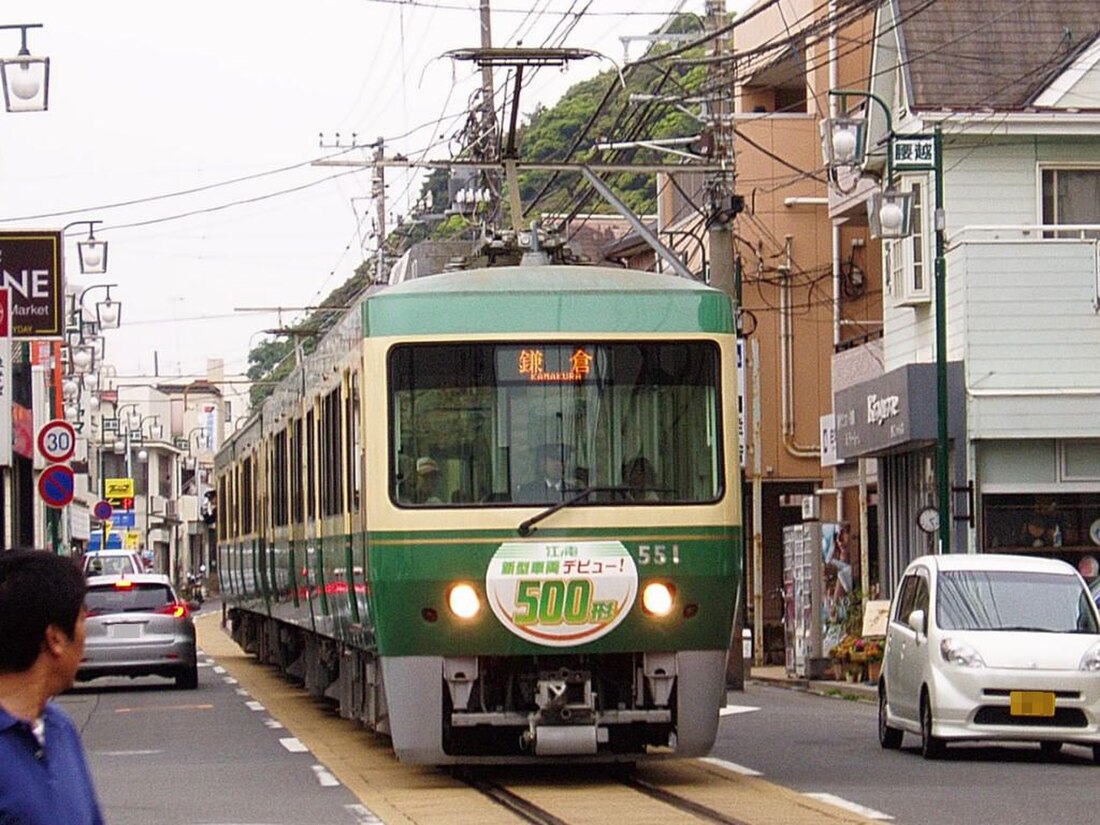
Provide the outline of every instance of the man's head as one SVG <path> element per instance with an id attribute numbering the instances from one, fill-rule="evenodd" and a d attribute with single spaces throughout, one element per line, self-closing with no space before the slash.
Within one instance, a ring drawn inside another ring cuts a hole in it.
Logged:
<path id="1" fill-rule="evenodd" d="M 85 594 L 85 581 L 82 572 L 72 559 L 37 550 L 14 550 L 0 553 L 0 672 L 21 672 L 29 669 L 50 641 L 50 636 L 59 632 L 71 641 L 76 637 Z"/>
<path id="2" fill-rule="evenodd" d="M 559 480 L 563 477 L 565 465 L 570 455 L 570 447 L 559 443 L 542 444 L 536 452 L 546 477 L 550 479 Z"/>

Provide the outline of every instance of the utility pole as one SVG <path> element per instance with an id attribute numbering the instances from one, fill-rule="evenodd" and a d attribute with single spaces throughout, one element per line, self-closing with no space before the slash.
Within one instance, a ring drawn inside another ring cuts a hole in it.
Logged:
<path id="1" fill-rule="evenodd" d="M 481 117 L 475 155 L 479 160 L 499 160 L 498 138 L 492 65 L 484 62 L 481 66 L 482 82 Z M 486 183 L 492 198 L 488 211 L 491 221 L 496 222 L 499 218 L 501 186 L 499 173 L 489 169 L 485 174 Z M 491 21 L 489 0 L 480 0 L 480 9 L 481 49 L 486 50 L 492 49 Z"/>
<path id="2" fill-rule="evenodd" d="M 380 282 L 384 280 L 385 271 L 384 246 L 386 235 L 385 168 L 380 162 L 384 157 L 384 136 L 379 136 L 374 146 L 375 151 L 373 157 L 374 162 L 371 183 L 371 195 L 374 200 L 376 212 L 377 250 L 377 255 L 375 281 Z"/>
<path id="3" fill-rule="evenodd" d="M 735 165 L 732 111 L 733 85 L 730 81 L 733 64 L 722 59 L 731 55 L 728 33 L 718 33 L 727 23 L 725 0 L 708 0 L 705 4 L 704 32 L 711 37 L 709 90 L 706 106 L 713 138 L 713 162 L 721 169 L 707 178 L 709 284 L 731 295 L 736 313 L 740 308 L 739 282 L 734 252 L 734 236 L 732 225 L 741 206 L 741 199 L 734 195 Z M 743 690 L 745 678 L 745 659 L 742 642 L 745 600 L 742 596 L 750 591 L 742 576 L 741 591 L 738 595 L 726 671 L 727 686 Z M 755 643 L 757 654 L 762 648 L 761 617 L 754 594 L 754 608 L 757 629 Z M 753 546 L 754 574 L 757 570 L 758 524 L 753 524 Z M 744 487 L 742 477 L 738 471 L 735 482 Z M 748 569 L 743 555 L 742 570 Z M 757 505 L 754 492 L 754 514 Z"/>

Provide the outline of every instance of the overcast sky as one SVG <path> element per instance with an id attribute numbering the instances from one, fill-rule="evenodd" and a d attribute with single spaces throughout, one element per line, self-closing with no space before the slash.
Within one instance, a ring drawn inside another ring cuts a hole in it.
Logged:
<path id="1" fill-rule="evenodd" d="M 110 241 L 108 275 L 80 278 L 74 243 L 88 228 L 75 226 L 66 236 L 67 275 L 71 282 L 119 284 L 111 293 L 123 302 L 122 329 L 109 333 L 107 357 L 123 376 L 202 374 L 208 358 L 223 358 L 228 373 L 243 373 L 248 351 L 268 328 L 292 321 L 349 277 L 375 242 L 370 237 L 370 171 L 317 167 L 310 162 L 340 150 L 319 147 L 319 132 L 333 145 L 338 131 L 345 147 L 354 131 L 364 144 L 384 135 L 388 152 L 416 158 L 448 158 L 448 139 L 460 126 L 479 75 L 473 66 L 442 57 L 447 50 L 477 46 L 480 42 L 478 0 L 312 0 L 307 4 L 253 0 L 200 0 L 171 4 L 137 0 L 7 0 L 0 24 L 42 23 L 27 39 L 31 55 L 51 57 L 49 112 L 0 114 L 0 228 L 56 230 L 75 220 L 101 220 L 96 235 Z M 659 25 L 678 0 L 493 0 L 493 45 L 565 45 L 596 50 L 621 64 L 624 35 L 643 35 Z M 566 72 L 544 68 L 525 92 L 520 111 L 553 104 L 568 86 L 613 64 L 588 59 Z M 388 169 L 388 213 L 406 213 L 419 191 L 419 183 Z M 0 56 L 13 57 L 19 49 L 19 31 L 0 31 Z M 236 311 L 245 307 L 291 307 L 284 315 Z M 559 36 L 574 21 L 561 13 L 588 9 L 563 42 Z M 684 0 L 683 10 L 703 14 L 703 0 Z M 105 294 L 96 289 L 85 298 L 88 306 Z M 630 56 L 638 57 L 645 44 L 633 43 Z"/>

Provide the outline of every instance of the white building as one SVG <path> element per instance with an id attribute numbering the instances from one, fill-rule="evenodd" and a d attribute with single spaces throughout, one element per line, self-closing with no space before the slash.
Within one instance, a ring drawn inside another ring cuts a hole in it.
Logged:
<path id="1" fill-rule="evenodd" d="M 870 91 L 879 99 L 850 97 L 868 116 L 867 147 L 890 147 L 885 111 L 888 107 L 895 136 L 931 135 L 937 125 L 943 130 L 942 177 L 946 246 L 946 327 L 950 388 L 952 551 L 1017 552 L 1059 556 L 1088 569 L 1100 555 L 1100 187 L 1100 20 L 1094 3 L 1071 0 L 1035 0 L 990 18 L 988 4 L 970 0 L 933 4 L 910 0 L 891 0 L 879 9 Z M 935 462 L 935 172 L 894 169 L 899 190 L 914 192 L 913 235 L 884 244 L 883 338 L 880 351 L 863 353 L 863 380 L 834 392 L 838 450 L 844 460 L 877 459 L 885 583 L 893 583 L 910 558 L 935 548 L 933 521 L 919 522 L 920 511 L 936 505 Z M 860 221 L 869 173 L 885 176 L 882 150 L 865 166 L 863 183 L 849 195 L 831 193 L 832 219 Z"/>

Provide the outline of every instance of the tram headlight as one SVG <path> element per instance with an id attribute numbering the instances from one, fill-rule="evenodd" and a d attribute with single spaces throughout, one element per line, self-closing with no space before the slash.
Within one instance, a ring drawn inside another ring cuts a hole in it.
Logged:
<path id="1" fill-rule="evenodd" d="M 642 605 L 645 612 L 658 617 L 666 617 L 671 611 L 673 606 L 674 594 L 672 586 L 664 582 L 654 581 L 645 585 L 642 592 Z"/>
<path id="2" fill-rule="evenodd" d="M 481 611 L 481 600 L 475 588 L 467 583 L 457 583 L 450 588 L 447 598 L 449 609 L 460 619 L 471 619 Z"/>

